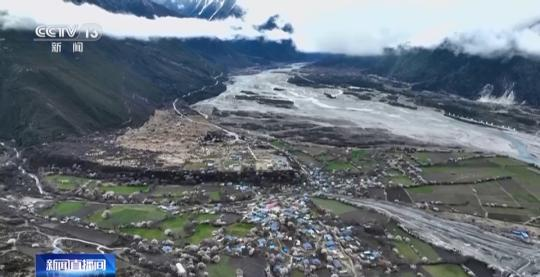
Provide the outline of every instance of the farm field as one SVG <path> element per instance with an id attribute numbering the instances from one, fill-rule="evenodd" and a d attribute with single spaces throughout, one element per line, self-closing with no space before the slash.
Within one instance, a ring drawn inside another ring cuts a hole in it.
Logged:
<path id="1" fill-rule="evenodd" d="M 53 186 L 57 189 L 61 191 L 68 191 L 76 189 L 81 186 L 85 184 L 90 187 L 96 185 L 98 181 L 96 180 L 79 177 L 64 175 L 49 175 L 45 177 L 45 181 Z"/>
<path id="2" fill-rule="evenodd" d="M 245 237 L 255 225 L 247 223 L 236 223 L 231 225 L 226 228 L 226 233 L 234 236 L 241 237 Z"/>
<path id="3" fill-rule="evenodd" d="M 413 186 L 415 185 L 410 178 L 404 175 L 398 174 L 400 175 L 391 176 L 390 179 L 392 181 L 393 185 L 402 185 L 406 187 Z"/>
<path id="4" fill-rule="evenodd" d="M 424 186 L 407 189 L 414 202 L 442 202 L 440 209 L 481 216 L 487 214 L 489 218 L 514 222 L 524 222 L 540 213 L 540 202 L 538 196 L 540 192 L 540 171 L 522 162 L 510 158 L 500 157 L 491 157 L 489 158 L 477 158 L 460 161 L 456 164 L 429 166 L 422 166 L 422 174 L 428 181 L 448 183 L 453 182 L 465 183 L 458 185 L 442 185 Z M 475 182 L 481 179 L 499 177 L 506 176 L 505 179 L 479 183 Z M 426 157 L 427 153 L 422 153 L 420 157 Z M 421 153 L 416 153 L 417 157 Z"/>
<path id="5" fill-rule="evenodd" d="M 221 261 L 217 264 L 212 264 L 208 266 L 208 276 L 211 277 L 225 277 L 236 276 L 236 271 L 235 269 L 230 262 L 230 258 L 229 257 L 224 255 L 225 256 L 221 256 Z"/>
<path id="6" fill-rule="evenodd" d="M 442 209 L 449 210 L 451 209 L 460 213 L 483 215 L 484 212 L 473 190 L 473 186 L 469 185 L 436 185 L 432 186 L 425 186 L 406 189 L 411 196 L 414 202 L 427 202 L 438 201 L 443 202 L 438 206 Z"/>
<path id="7" fill-rule="evenodd" d="M 429 273 L 431 277 L 466 277 L 468 276 L 463 270 L 460 266 L 456 265 L 447 264 L 444 264 L 440 265 L 426 265 L 422 267 L 425 271 Z"/>
<path id="8" fill-rule="evenodd" d="M 75 214 L 79 211 L 84 208 L 85 204 L 84 202 L 74 201 L 67 201 L 63 202 L 60 202 L 55 204 L 51 209 L 46 212 L 46 214 L 53 216 L 61 217 L 64 216 L 69 216 Z"/>
<path id="9" fill-rule="evenodd" d="M 334 200 L 325 199 L 317 198 L 312 198 L 313 202 L 320 208 L 327 210 L 337 215 L 340 215 L 356 210 L 356 208 L 352 206 L 344 204 L 338 201 Z"/>
<path id="10" fill-rule="evenodd" d="M 205 223 L 201 224 L 199 224 L 196 226 L 194 231 L 192 235 L 187 238 L 188 242 L 191 244 L 199 244 L 204 240 L 210 237 L 211 237 L 212 234 L 217 228 L 209 224 Z"/>
<path id="11" fill-rule="evenodd" d="M 109 209 L 110 213 L 107 219 L 102 217 L 103 210 L 97 212 L 93 215 L 89 217 L 90 221 L 95 223 L 102 228 L 115 228 L 122 225 L 144 221 L 160 221 L 166 218 L 166 213 L 157 207 L 150 205 L 145 205 L 120 204 L 114 205 Z"/>
<path id="12" fill-rule="evenodd" d="M 189 191 L 193 189 L 193 186 L 170 185 L 158 185 L 153 188 L 151 192 L 151 195 L 158 197 L 169 196 L 175 197 L 179 197 L 183 195 L 184 192 Z"/>
<path id="13" fill-rule="evenodd" d="M 106 192 L 111 191 L 117 194 L 124 195 L 129 195 L 133 193 L 141 193 L 148 192 L 150 188 L 146 185 L 118 185 L 110 183 L 108 183 L 100 187 L 101 192 Z"/>
<path id="14" fill-rule="evenodd" d="M 61 218 L 64 217 L 73 216 L 81 218 L 84 218 L 90 215 L 106 206 L 106 205 L 98 203 L 91 203 L 84 201 L 73 201 L 69 200 L 67 201 L 60 201 L 56 203 L 51 207 L 41 212 L 48 216 Z"/>
<path id="15" fill-rule="evenodd" d="M 508 172 L 495 165 L 475 165 L 471 166 L 467 165 L 461 165 L 440 165 L 425 167 L 423 169 L 422 175 L 427 181 L 441 183 L 459 182 L 462 183 L 471 183 L 481 179 L 508 176 Z"/>
<path id="16" fill-rule="evenodd" d="M 186 224 L 190 222 L 189 217 L 189 215 L 185 214 L 184 215 L 180 215 L 169 218 L 163 221 L 160 225 L 163 230 L 168 229 L 170 229 L 173 233 L 177 235 L 181 235 L 184 233 L 184 229 L 186 225 Z"/>
<path id="17" fill-rule="evenodd" d="M 150 188 L 148 185 L 144 184 L 129 185 L 125 184 L 119 184 L 111 182 L 94 179 L 80 177 L 76 177 L 67 175 L 49 175 L 45 177 L 46 182 L 61 191 L 72 191 L 84 185 L 88 188 L 98 188 L 99 191 L 103 193 L 111 191 L 117 194 L 124 195 L 129 195 L 136 192 L 142 193 L 149 192 Z"/>
<path id="18" fill-rule="evenodd" d="M 452 159 L 469 157 L 474 154 L 473 153 L 463 152 L 443 152 L 425 151 L 415 152 L 414 155 L 415 159 L 422 165 L 443 163 L 447 162 L 449 159 L 454 158 Z"/>
<path id="19" fill-rule="evenodd" d="M 166 237 L 163 231 L 159 229 L 151 228 L 126 227 L 120 229 L 120 232 L 127 234 L 134 235 L 138 235 L 143 238 L 150 239 L 155 239 L 162 240 L 166 239 Z"/>
<path id="20" fill-rule="evenodd" d="M 393 242 L 395 246 L 398 250 L 401 256 L 402 254 L 406 260 L 411 263 L 417 263 L 421 262 L 423 257 L 427 258 L 427 262 L 438 262 L 440 258 L 436 251 L 428 244 L 418 239 L 411 236 L 395 225 L 393 223 L 389 228 L 389 232 L 395 237 L 400 236 L 402 240 Z"/>
<path id="21" fill-rule="evenodd" d="M 510 207 L 519 207 L 520 203 L 517 202 L 512 195 L 501 186 L 500 181 L 495 181 L 473 185 L 473 187 L 477 192 L 478 196 L 483 203 L 493 203 L 502 204 L 506 205 Z"/>

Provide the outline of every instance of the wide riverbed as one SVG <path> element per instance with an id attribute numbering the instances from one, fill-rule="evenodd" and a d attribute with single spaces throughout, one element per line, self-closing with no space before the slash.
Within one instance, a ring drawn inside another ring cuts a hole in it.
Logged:
<path id="1" fill-rule="evenodd" d="M 511 156 L 527 162 L 535 163 L 540 165 L 540 138 L 530 134 L 511 131 L 507 131 L 466 123 L 444 116 L 441 112 L 425 107 L 420 107 L 416 110 L 398 107 L 376 101 L 365 101 L 349 95 L 343 95 L 341 89 L 300 87 L 286 82 L 295 66 L 287 68 L 263 71 L 259 74 L 235 76 L 225 92 L 216 97 L 198 103 L 192 106 L 203 113 L 214 107 L 223 111 L 236 111 L 263 112 L 293 116 L 309 117 L 314 121 L 326 126 L 330 120 L 341 127 L 379 128 L 387 130 L 391 133 L 427 143 L 462 147 Z M 273 98 L 289 100 L 294 102 L 294 108 L 279 107 L 256 102 L 236 99 L 235 96 L 246 94 L 241 91 L 248 91 L 267 98 Z M 331 99 L 324 94 L 338 95 L 335 99 Z"/>

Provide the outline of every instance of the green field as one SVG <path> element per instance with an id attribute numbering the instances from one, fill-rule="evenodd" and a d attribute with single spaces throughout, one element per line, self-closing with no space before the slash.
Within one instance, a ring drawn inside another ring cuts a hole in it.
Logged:
<path id="1" fill-rule="evenodd" d="M 409 193 L 421 193 L 426 194 L 433 193 L 433 186 L 417 186 L 419 187 L 414 187 L 406 188 L 407 191 L 409 191 Z"/>
<path id="2" fill-rule="evenodd" d="M 100 187 L 101 192 L 113 191 L 117 194 L 124 195 L 129 195 L 133 193 L 138 192 L 142 193 L 149 192 L 149 186 L 145 185 L 114 185 L 116 184 L 107 183 L 107 184 Z"/>
<path id="3" fill-rule="evenodd" d="M 472 185 L 435 185 L 433 186 L 425 186 L 414 188 L 408 188 L 407 190 L 414 202 L 420 202 L 441 201 L 446 204 L 451 204 L 454 210 L 459 213 L 483 215 L 483 210 L 479 203 L 474 193 Z M 440 207 L 448 209 L 445 205 Z"/>
<path id="4" fill-rule="evenodd" d="M 183 234 L 184 230 L 184 228 L 189 221 L 189 219 L 188 215 L 179 215 L 181 216 L 176 216 L 172 218 L 167 219 L 161 223 L 162 230 L 163 229 L 170 229 L 176 234 Z"/>
<path id="5" fill-rule="evenodd" d="M 511 207 L 517 207 L 521 205 L 515 201 L 514 202 L 513 196 L 507 192 L 505 192 L 498 181 L 484 183 L 478 184 L 473 186 L 476 190 L 479 197 L 483 203 L 492 203 L 505 204 Z"/>
<path id="6" fill-rule="evenodd" d="M 271 142 L 272 145 L 277 148 L 284 149 L 288 148 L 289 146 L 285 141 L 278 139 L 273 139 Z"/>
<path id="7" fill-rule="evenodd" d="M 91 179 L 83 178 L 79 177 L 63 175 L 50 175 L 45 177 L 46 182 L 55 185 L 58 190 L 63 190 L 65 191 L 77 189 L 79 187 L 85 184 L 87 184 L 91 186 L 94 185 L 98 181 Z"/>
<path id="8" fill-rule="evenodd" d="M 152 195 L 157 196 L 168 196 L 169 194 L 174 197 L 177 197 L 182 196 L 184 191 L 188 191 L 194 188 L 190 186 L 172 185 L 161 185 L 154 187 L 154 188 L 151 193 Z"/>
<path id="9" fill-rule="evenodd" d="M 134 235 L 138 235 L 142 237 L 142 238 L 151 239 L 155 239 L 162 240 L 166 239 L 166 236 L 165 236 L 163 231 L 159 229 L 149 228 L 126 227 L 125 227 L 120 229 L 121 232 L 127 234 Z"/>
<path id="10" fill-rule="evenodd" d="M 392 176 L 390 180 L 392 181 L 394 185 L 397 185 L 401 184 L 407 187 L 413 186 L 415 185 L 411 180 L 409 177 L 402 175 L 398 175 L 396 176 Z"/>
<path id="11" fill-rule="evenodd" d="M 428 258 L 428 261 L 433 262 L 435 262 L 439 260 L 439 256 L 432 246 L 420 240 L 415 238 L 411 238 L 411 242 L 410 242 L 415 248 L 418 252 L 420 256 Z"/>
<path id="12" fill-rule="evenodd" d="M 341 215 L 346 213 L 349 212 L 354 211 L 357 209 L 355 207 L 345 204 L 335 200 L 324 199 L 320 198 L 311 198 L 315 205 L 316 205 L 320 208 L 327 210 L 337 215 Z"/>
<path id="13" fill-rule="evenodd" d="M 351 163 L 344 161 L 337 160 L 327 161 L 325 168 L 330 171 L 343 171 L 351 169 L 355 168 L 354 167 Z"/>
<path id="14" fill-rule="evenodd" d="M 196 215 L 195 219 L 197 222 L 212 221 L 213 221 L 219 218 L 219 215 L 215 214 L 205 213 L 201 213 Z"/>
<path id="15" fill-rule="evenodd" d="M 407 262 L 412 263 L 416 263 L 420 261 L 421 259 L 408 244 L 404 242 L 397 241 L 393 243 L 395 244 L 394 245 L 398 250 L 400 255 L 404 255 L 403 256 Z"/>
<path id="16" fill-rule="evenodd" d="M 412 272 L 400 272 L 400 277 L 416 277 L 416 274 Z"/>
<path id="17" fill-rule="evenodd" d="M 430 152 L 418 152 L 414 155 L 416 159 L 421 165 L 425 165 L 431 162 L 431 159 Z"/>
<path id="18" fill-rule="evenodd" d="M 355 163 L 356 163 L 363 159 L 367 157 L 368 153 L 369 153 L 368 150 L 362 149 L 353 149 L 351 152 L 351 161 Z"/>
<path id="19" fill-rule="evenodd" d="M 444 182 L 473 182 L 477 180 L 486 178 L 508 176 L 508 173 L 497 166 L 481 165 L 476 166 L 474 165 L 444 165 L 438 166 L 424 167 L 422 175 L 427 181 Z"/>
<path id="20" fill-rule="evenodd" d="M 403 255 L 406 260 L 411 263 L 416 263 L 421 262 L 422 257 L 426 257 L 429 262 L 437 262 L 440 258 L 436 251 L 434 250 L 432 246 L 416 238 L 411 236 L 405 232 L 397 226 L 392 226 L 389 231 L 395 236 L 400 235 L 403 239 L 403 241 L 395 241 L 394 244 L 397 249 L 401 255 Z M 409 238 L 410 242 L 405 242 L 405 238 Z M 413 250 L 416 249 L 417 251 Z"/>
<path id="21" fill-rule="evenodd" d="M 234 236 L 241 237 L 245 237 L 255 225 L 247 223 L 236 223 L 231 225 L 226 228 L 226 233 Z"/>
<path id="22" fill-rule="evenodd" d="M 470 184 L 456 185 L 432 186 L 417 188 L 409 188 L 408 191 L 415 202 L 434 201 L 440 201 L 453 205 L 452 209 L 457 212 L 478 215 L 483 215 L 487 209 L 490 218 L 516 222 L 526 221 L 529 217 L 540 214 L 540 176 L 539 171 L 520 161 L 504 157 L 495 157 L 493 158 L 479 158 L 463 160 L 455 164 L 423 167 L 422 175 L 428 180 L 442 182 L 465 182 Z M 491 177 L 504 177 L 510 178 L 495 181 L 473 184 L 474 181 Z M 485 206 L 489 203 L 494 203 L 498 205 L 504 205 L 509 208 L 483 208 L 479 205 L 478 200 Z"/>
<path id="23" fill-rule="evenodd" d="M 496 157 L 494 158 L 489 158 L 490 162 L 494 163 L 503 167 L 516 166 L 527 166 L 527 165 L 520 161 L 514 159 L 503 157 Z"/>
<path id="24" fill-rule="evenodd" d="M 430 163 L 436 163 L 434 164 L 442 163 L 446 163 L 451 158 L 462 158 L 471 157 L 472 153 L 464 152 L 437 152 L 423 151 L 421 152 L 415 152 L 414 156 L 418 162 L 422 165 L 426 165 Z"/>
<path id="25" fill-rule="evenodd" d="M 85 178 L 72 176 L 62 175 L 50 175 L 45 177 L 45 180 L 49 183 L 55 185 L 57 189 L 64 191 L 69 191 L 74 190 L 86 184 L 89 187 L 94 187 L 98 186 L 99 180 Z M 149 186 L 143 184 L 130 186 L 126 185 L 121 185 L 107 182 L 98 187 L 101 192 L 113 191 L 117 194 L 128 195 L 134 192 L 149 192 Z"/>
<path id="26" fill-rule="evenodd" d="M 423 167 L 423 175 L 427 180 L 438 181 L 473 181 L 482 178 L 502 176 L 509 176 L 521 184 L 530 185 L 533 190 L 540 193 L 540 187 L 537 185 L 540 180 L 540 174 L 527 165 L 519 161 L 509 158 L 499 157 L 493 158 L 486 158 L 463 160 L 456 164 L 440 166 L 433 166 Z"/>
<path id="27" fill-rule="evenodd" d="M 200 170 L 205 169 L 207 168 L 207 164 L 203 162 L 188 162 L 183 166 L 184 170 Z"/>
<path id="28" fill-rule="evenodd" d="M 466 277 L 468 276 L 459 265 L 453 265 L 447 264 L 445 265 L 427 265 L 422 267 L 425 271 L 429 273 L 432 277 Z"/>
<path id="29" fill-rule="evenodd" d="M 111 209 L 109 209 L 111 213 L 109 219 L 103 219 L 101 215 L 102 215 L 103 210 L 97 212 L 93 215 L 89 217 L 89 221 L 96 223 L 99 227 L 108 228 L 114 228 L 119 226 L 142 221 L 159 221 L 165 219 L 166 213 L 157 207 L 149 205 L 123 204 L 118 205 L 114 205 Z"/>
<path id="30" fill-rule="evenodd" d="M 215 227 L 209 224 L 200 224 L 195 227 L 195 231 L 194 232 L 188 239 L 188 241 L 192 244 L 198 245 L 199 244 L 204 240 L 211 237 L 212 236 L 212 232 L 217 229 Z"/>
<path id="31" fill-rule="evenodd" d="M 218 191 L 211 191 L 210 193 L 209 191 L 209 196 L 212 201 L 219 201 L 221 198 L 221 193 Z"/>
<path id="32" fill-rule="evenodd" d="M 532 210 L 526 209 L 505 208 L 491 207 L 485 207 L 488 212 L 488 217 L 494 219 L 511 222 L 521 223 L 526 221 L 533 217 L 539 216 L 537 215 L 539 214 Z"/>
<path id="33" fill-rule="evenodd" d="M 58 202 L 52 207 L 46 211 L 45 212 L 46 215 L 58 217 L 62 217 L 75 215 L 85 207 L 85 202 L 75 201 L 60 201 L 62 202 Z"/>
<path id="34" fill-rule="evenodd" d="M 536 169 L 529 167 L 525 165 L 510 165 L 508 166 L 504 166 L 504 170 L 508 175 L 512 176 L 512 180 L 521 185 L 521 187 L 527 191 L 527 194 L 531 193 L 533 197 L 534 195 L 535 200 L 531 198 L 530 201 L 538 203 L 538 199 L 540 199 L 540 174 L 537 173 Z M 497 160 L 498 163 L 503 163 L 503 161 Z"/>
<path id="35" fill-rule="evenodd" d="M 232 277 L 236 276 L 236 271 L 235 269 L 230 262 L 230 258 L 227 256 L 221 256 L 221 261 L 217 264 L 209 264 L 207 269 L 208 271 L 209 277 Z"/>

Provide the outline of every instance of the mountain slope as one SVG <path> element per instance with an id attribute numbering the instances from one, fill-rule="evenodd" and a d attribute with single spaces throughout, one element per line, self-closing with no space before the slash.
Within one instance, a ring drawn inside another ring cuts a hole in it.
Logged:
<path id="1" fill-rule="evenodd" d="M 214 76 L 236 66 L 247 66 L 257 64 L 261 59 L 242 53 L 242 48 L 232 43 L 225 47 L 226 51 L 212 58 L 212 45 L 227 45 L 227 42 L 213 41 L 209 40 L 205 42 L 206 49 L 199 44 L 196 52 L 188 42 L 173 39 L 153 41 L 117 40 L 105 38 L 95 43 L 86 43 L 84 53 L 75 55 L 70 53 L 69 44 L 64 44 L 64 54 L 50 54 L 50 44 L 32 42 L 32 33 L 24 32 L 0 32 L 5 41 L 0 42 L 0 139 L 5 140 L 15 138 L 20 143 L 25 145 L 62 138 L 68 135 L 83 135 L 95 131 L 140 123 L 146 120 L 155 108 L 159 107 L 186 93 L 215 83 Z M 212 87 L 215 92 L 205 91 L 210 95 L 224 89 L 223 85 Z"/>
<path id="2" fill-rule="evenodd" d="M 236 0 L 72 0 L 70 1 L 77 4 L 86 3 L 94 4 L 114 13 L 127 13 L 150 18 L 158 16 L 193 17 L 212 20 L 230 17 L 240 17 L 243 13 L 242 9 L 236 4 Z"/>
<path id="3" fill-rule="evenodd" d="M 447 92 L 472 99 L 477 99 L 487 92 L 491 92 L 491 96 L 498 97 L 510 92 L 514 92 L 516 102 L 520 103 L 524 101 L 532 106 L 540 106 L 540 61 L 534 58 L 521 56 L 503 57 L 495 57 L 489 58 L 458 53 L 447 47 L 441 47 L 434 50 L 428 49 L 416 49 L 400 51 L 388 51 L 385 55 L 379 56 L 354 58 L 346 57 L 336 57 L 322 61 L 319 65 L 338 67 L 352 67 L 365 70 L 367 72 L 394 78 L 413 83 L 415 89 L 422 89 Z"/>

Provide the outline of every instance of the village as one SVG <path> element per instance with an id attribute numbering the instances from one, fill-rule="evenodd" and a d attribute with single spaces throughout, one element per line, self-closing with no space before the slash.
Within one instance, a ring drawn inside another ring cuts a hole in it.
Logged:
<path id="1" fill-rule="evenodd" d="M 15 194 L 4 197 L 6 212 L 22 215 L 29 224 L 20 221 L 13 232 L 4 234 L 3 250 L 21 255 L 19 267 L 31 266 L 24 257 L 44 252 L 58 253 L 95 251 L 115 253 L 121 274 L 161 276 L 246 276 L 424 276 L 428 277 L 465 276 L 492 276 L 501 270 L 467 254 L 467 247 L 458 250 L 437 244 L 398 218 L 367 206 L 360 205 L 351 199 L 372 199 L 413 208 L 419 212 L 471 223 L 510 239 L 519 247 L 534 243 L 538 233 L 533 194 L 523 199 L 523 193 L 537 174 L 534 167 L 502 156 L 450 148 L 377 146 L 366 148 L 338 147 L 261 137 L 245 137 L 211 124 L 200 114 L 182 115 L 183 120 L 176 123 L 179 111 L 158 111 L 153 119 L 139 129 L 129 129 L 116 136 L 96 137 L 44 147 L 30 157 L 30 162 L 38 165 L 41 193 L 32 186 L 28 187 L 37 197 L 19 199 Z M 508 182 L 519 183 L 524 191 L 511 191 L 509 196 L 500 192 L 508 187 Z M 16 156 L 5 166 L 14 166 L 20 159 Z M 22 182 L 33 182 L 33 178 L 22 178 Z M 0 264 L 5 270 L 10 265 Z M 8 151 L 3 156 L 10 159 Z"/>

